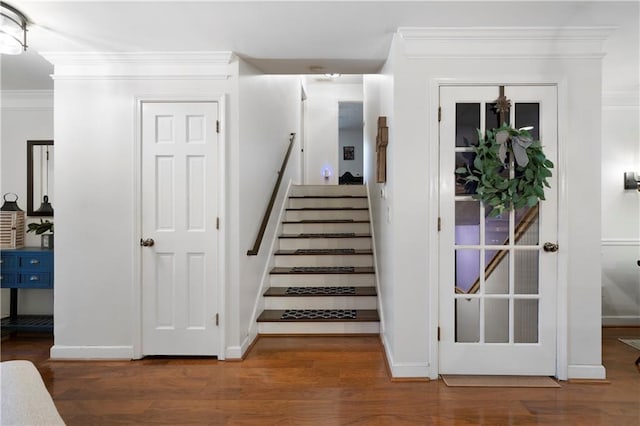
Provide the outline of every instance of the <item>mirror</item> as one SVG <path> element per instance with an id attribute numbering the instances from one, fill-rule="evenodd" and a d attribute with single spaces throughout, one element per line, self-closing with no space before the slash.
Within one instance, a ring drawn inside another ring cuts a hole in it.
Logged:
<path id="1" fill-rule="evenodd" d="M 53 190 L 53 181 L 54 153 L 52 140 L 41 140 L 37 141 L 27 141 L 27 216 L 53 216 L 53 206 L 54 201 Z"/>

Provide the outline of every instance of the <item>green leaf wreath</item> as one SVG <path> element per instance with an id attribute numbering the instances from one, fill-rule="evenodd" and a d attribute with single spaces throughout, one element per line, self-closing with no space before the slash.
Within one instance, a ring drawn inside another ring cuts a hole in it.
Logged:
<path id="1" fill-rule="evenodd" d="M 494 217 L 500 215 L 504 212 L 529 206 L 535 206 L 539 200 L 544 200 L 544 186 L 550 188 L 547 178 L 552 176 L 550 169 L 555 166 L 544 154 L 540 142 L 533 140 L 528 128 L 515 129 L 505 124 L 499 128 L 492 130 L 487 130 L 485 135 L 478 129 L 479 145 L 473 149 L 476 155 L 472 164 L 456 169 L 456 174 L 460 176 L 465 186 L 476 186 L 476 192 L 472 197 L 483 202 L 486 208 L 490 209 L 489 216 Z M 515 166 L 514 177 L 510 177 L 509 168 Z"/>

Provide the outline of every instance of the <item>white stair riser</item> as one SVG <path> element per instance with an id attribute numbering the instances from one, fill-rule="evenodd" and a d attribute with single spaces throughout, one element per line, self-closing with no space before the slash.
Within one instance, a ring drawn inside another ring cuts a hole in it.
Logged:
<path id="1" fill-rule="evenodd" d="M 374 274 L 270 274 L 270 286 L 290 286 L 307 287 L 318 286 L 354 286 L 359 287 L 375 285 L 375 278 Z"/>
<path id="2" fill-rule="evenodd" d="M 308 297 L 264 297 L 265 305 L 265 309 L 360 309 L 377 309 L 377 296 L 310 296 Z"/>
<path id="3" fill-rule="evenodd" d="M 353 322 L 262 322 L 258 323 L 258 332 L 261 334 L 379 334 L 380 329 L 378 322 L 359 322 L 355 321 Z"/>
<path id="4" fill-rule="evenodd" d="M 288 210 L 285 214 L 285 221 L 316 220 L 336 220 L 340 219 L 365 220 L 369 220 L 369 214 L 368 210 L 350 210 Z"/>
<path id="5" fill-rule="evenodd" d="M 316 208 L 320 207 L 345 208 L 349 207 L 356 208 L 366 208 L 368 205 L 366 198 L 290 198 L 288 201 L 288 208 L 309 208 L 311 207 Z"/>
<path id="6" fill-rule="evenodd" d="M 279 238 L 279 246 L 281 250 L 312 249 L 352 248 L 355 249 L 372 249 L 372 238 Z"/>
<path id="7" fill-rule="evenodd" d="M 356 267 L 367 266 L 373 266 L 373 255 L 274 255 L 275 262 L 275 266 L 282 266 L 286 267 L 303 266 L 311 267 L 320 266 L 352 266 Z"/>
<path id="8" fill-rule="evenodd" d="M 365 185 L 307 185 L 303 186 L 297 185 L 293 185 L 291 188 L 290 195 L 295 196 L 324 196 L 328 195 L 331 196 L 342 195 L 363 196 L 367 195 Z"/>
<path id="9" fill-rule="evenodd" d="M 367 234 L 369 233 L 369 222 L 364 223 L 343 222 L 339 223 L 283 223 L 283 234 L 316 233 L 345 233 L 350 232 L 358 234 L 360 233 Z"/>

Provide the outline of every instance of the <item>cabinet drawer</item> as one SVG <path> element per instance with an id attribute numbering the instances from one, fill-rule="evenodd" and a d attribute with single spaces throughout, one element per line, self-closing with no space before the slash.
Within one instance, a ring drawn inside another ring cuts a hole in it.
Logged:
<path id="1" fill-rule="evenodd" d="M 40 254 L 30 254 L 26 255 L 22 255 L 18 256 L 18 266 L 21 270 L 38 271 L 47 271 L 51 270 L 52 264 L 52 257 L 48 255 Z"/>
<path id="2" fill-rule="evenodd" d="M 20 273 L 18 276 L 18 288 L 51 288 L 51 275 L 47 272 L 31 272 L 27 273 Z"/>
<path id="3" fill-rule="evenodd" d="M 12 272 L 3 272 L 1 273 L 0 274 L 0 283 L 2 288 L 6 288 L 15 287 L 17 283 L 17 274 Z"/>
<path id="4" fill-rule="evenodd" d="M 0 258 L 0 268 L 4 270 L 11 269 L 15 269 L 16 267 L 16 256 L 12 256 L 6 255 L 3 254 Z"/>

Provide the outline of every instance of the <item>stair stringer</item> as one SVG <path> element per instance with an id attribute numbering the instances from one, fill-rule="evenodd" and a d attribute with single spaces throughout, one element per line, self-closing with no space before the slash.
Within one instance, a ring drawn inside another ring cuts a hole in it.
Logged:
<path id="1" fill-rule="evenodd" d="M 380 277 L 376 246 L 374 219 L 372 213 L 371 196 L 369 183 L 365 181 L 364 185 L 366 189 L 367 197 L 367 202 L 370 227 L 371 243 L 371 247 L 373 255 L 373 262 L 375 273 L 374 277 L 377 296 L 377 307 L 380 320 L 379 321 L 379 332 L 381 337 L 386 336 L 385 331 L 385 319 L 382 301 L 382 295 L 380 281 Z"/>
<path id="2" fill-rule="evenodd" d="M 269 252 L 268 260 L 265 264 L 261 279 L 261 284 L 255 298 L 254 306 L 251 316 L 250 326 L 246 337 L 241 344 L 241 358 L 258 336 L 258 324 L 257 319 L 259 315 L 264 309 L 265 302 L 263 295 L 270 285 L 270 271 L 275 265 L 275 248 L 278 241 L 278 236 L 282 233 L 283 225 L 283 220 L 286 210 L 291 189 L 294 180 L 290 179 L 287 186 L 282 203 L 280 207 L 274 232 L 270 239 Z"/>

